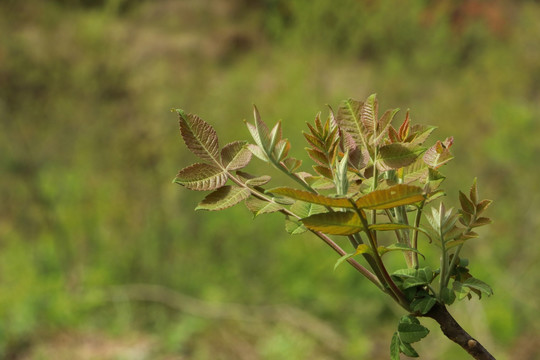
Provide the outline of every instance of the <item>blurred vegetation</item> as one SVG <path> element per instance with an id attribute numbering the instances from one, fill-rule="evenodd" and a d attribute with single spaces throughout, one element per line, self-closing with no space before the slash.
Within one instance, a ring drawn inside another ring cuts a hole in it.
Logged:
<path id="1" fill-rule="evenodd" d="M 181 143 L 172 107 L 181 107 L 213 124 L 224 141 L 249 137 L 241 120 L 251 116 L 251 104 L 255 102 L 269 124 L 282 117 L 285 134 L 294 144 L 293 155 L 303 159 L 301 131 L 327 103 L 335 107 L 341 99 L 378 93 L 382 108 L 411 108 L 413 121 L 439 126 L 436 137 L 455 136 L 455 161 L 446 167 L 448 193 L 457 201 L 457 189 L 466 189 L 477 175 L 482 196 L 496 201 L 489 214 L 496 222 L 463 252 L 477 259 L 472 272 L 492 285 L 496 295 L 484 301 L 463 302 L 453 309 L 454 316 L 500 359 L 538 359 L 540 354 L 533 341 L 540 331 L 540 277 L 534 266 L 540 261 L 540 246 L 536 238 L 540 222 L 539 167 L 540 141 L 540 4 L 535 1 L 469 1 L 301 0 L 66 1 L 0 1 L 0 358 L 14 359 L 80 358 L 141 359 L 385 359 L 399 311 L 350 268 L 331 269 L 337 257 L 313 237 L 288 237 L 279 214 L 249 221 L 249 211 L 239 206 L 218 214 L 192 211 L 200 197 L 170 183 L 177 171 L 193 160 Z M 465 354 L 435 330 L 418 348 L 424 359 L 457 359 Z M 154 287 L 132 289 L 136 283 Z M 254 161 L 253 169 L 268 170 Z"/>

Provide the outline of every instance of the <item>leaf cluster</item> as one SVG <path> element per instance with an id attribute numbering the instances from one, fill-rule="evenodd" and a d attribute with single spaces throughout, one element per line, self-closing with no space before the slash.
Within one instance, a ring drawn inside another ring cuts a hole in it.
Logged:
<path id="1" fill-rule="evenodd" d="M 409 111 L 400 125 L 395 127 L 392 123 L 399 109 L 386 110 L 379 118 L 377 95 L 371 95 L 363 102 L 349 99 L 342 102 L 336 113 L 330 108 L 328 117 L 322 122 L 320 112 L 304 134 L 307 145 L 306 150 L 311 160 L 313 173 L 301 169 L 303 162 L 288 155 L 292 144 L 283 136 L 281 121 L 270 128 L 262 119 L 257 108 L 253 109 L 254 123 L 245 122 L 254 143 L 235 141 L 220 148 L 218 138 L 213 127 L 195 115 L 178 110 L 181 134 L 188 148 L 202 160 L 181 170 L 173 181 L 189 189 L 212 191 L 197 206 L 197 210 L 222 210 L 243 201 L 253 216 L 279 212 L 285 215 L 285 229 L 289 234 L 296 235 L 309 231 L 331 246 L 340 256 L 333 269 L 347 261 L 412 315 L 402 318 L 392 340 L 391 351 L 393 358 L 403 353 L 409 356 L 418 356 L 410 344 L 423 338 L 428 333 L 415 317 L 427 314 L 436 303 L 451 304 L 457 299 L 471 298 L 471 293 L 492 295 L 491 287 L 470 275 L 467 261 L 459 257 L 463 244 L 479 235 L 472 229 L 492 222 L 481 214 L 491 205 L 491 200 L 479 200 L 476 179 L 467 196 L 459 192 L 461 210 L 447 209 L 442 201 L 428 210 L 426 206 L 445 195 L 441 187 L 445 177 L 440 171 L 452 158 L 453 137 L 449 137 L 430 146 L 424 145 L 435 128 L 431 126 L 412 125 Z M 250 161 L 253 155 L 286 175 L 298 186 L 283 185 L 265 188 L 271 180 L 270 175 L 252 175 L 242 170 Z M 420 267 L 418 241 L 420 235 L 441 249 L 440 269 L 433 270 L 428 266 Z M 407 267 L 390 273 L 383 259 L 390 252 L 402 252 Z M 354 248 L 347 252 L 332 237 L 347 238 Z M 360 255 L 366 260 L 366 268 L 354 259 Z M 432 284 L 438 277 L 439 289 Z"/>

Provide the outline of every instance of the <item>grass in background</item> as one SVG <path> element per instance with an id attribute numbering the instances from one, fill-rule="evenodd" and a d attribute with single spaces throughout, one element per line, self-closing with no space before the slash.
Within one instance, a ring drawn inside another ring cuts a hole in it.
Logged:
<path id="1" fill-rule="evenodd" d="M 537 199 L 540 101 L 540 33 L 538 21 L 540 6 L 531 2 L 498 2 L 496 6 L 473 11 L 449 2 L 429 6 L 418 0 L 406 7 L 384 0 L 368 3 L 346 0 L 341 7 L 326 1 L 262 1 L 255 3 L 215 1 L 192 1 L 12 2 L 0 4 L 0 170 L 0 351 L 5 357 L 31 353 L 40 344 L 54 344 L 59 334 L 68 332 L 83 342 L 91 334 L 104 334 L 121 345 L 133 332 L 152 340 L 142 353 L 152 358 L 174 354 L 188 358 L 293 359 L 385 358 L 395 319 L 379 295 L 346 268 L 331 272 L 335 259 L 318 240 L 308 237 L 288 238 L 279 215 L 248 221 L 248 210 L 238 207 L 217 215 L 192 211 L 198 196 L 180 191 L 169 182 L 191 159 L 181 144 L 172 107 L 182 107 L 201 116 L 216 127 L 225 142 L 247 132 L 241 120 L 250 117 L 253 102 L 269 122 L 282 118 L 285 135 L 300 144 L 301 129 L 329 104 L 335 108 L 340 100 L 378 92 L 382 108 L 399 106 L 421 122 L 439 126 L 437 137 L 454 136 L 459 152 L 447 172 L 478 175 L 482 196 L 496 200 L 490 215 L 497 222 L 464 250 L 483 262 L 471 271 L 494 286 L 495 296 L 482 303 L 462 303 L 467 319 L 458 319 L 502 359 L 533 358 L 537 350 L 523 346 L 538 333 L 538 278 L 533 269 L 540 253 L 535 237 L 540 211 Z M 318 318 L 345 342 L 338 352 L 301 327 L 278 320 L 237 321 L 174 308 L 158 302 L 132 301 L 117 295 L 122 286 L 139 283 L 160 285 L 207 301 L 256 305 L 289 304 Z M 459 358 L 462 352 L 433 334 L 421 346 L 439 349 L 419 352 L 441 359 Z M 467 187 L 471 180 L 465 175 L 462 181 L 445 185 L 450 194 Z M 266 239 L 254 239 L 255 227 L 266 229 Z M 231 225 L 231 218 L 246 218 L 245 226 Z M 380 324 L 379 333 L 366 333 L 373 324 Z M 229 227 L 232 237 L 223 238 L 222 227 Z M 303 149 L 291 149 L 294 156 L 303 157 Z"/>

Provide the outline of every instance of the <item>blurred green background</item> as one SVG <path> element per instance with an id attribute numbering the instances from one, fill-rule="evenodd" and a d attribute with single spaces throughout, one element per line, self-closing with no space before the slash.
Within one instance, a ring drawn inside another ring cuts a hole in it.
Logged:
<path id="1" fill-rule="evenodd" d="M 192 211 L 202 196 L 170 183 L 179 169 L 195 161 L 181 141 L 173 106 L 195 113 L 215 126 L 223 143 L 249 137 L 241 119 L 250 119 L 253 102 L 269 124 L 283 118 L 284 133 L 293 143 L 292 155 L 304 159 L 301 131 L 327 103 L 336 109 L 340 100 L 378 94 L 381 108 L 410 108 L 413 121 L 438 126 L 435 137 L 455 136 L 454 161 L 444 168 L 450 204 L 457 205 L 457 189 L 466 190 L 477 175 L 481 196 L 495 201 L 488 214 L 496 221 L 463 249 L 471 260 L 471 273 L 492 285 L 495 297 L 462 302 L 452 307 L 452 314 L 499 359 L 540 359 L 537 342 L 540 329 L 539 223 L 540 87 L 540 3 L 536 1 L 500 1 L 278 0 L 80 0 L 28 1 L 0 1 L 0 359 L 388 359 L 391 335 L 402 311 L 346 265 L 332 272 L 337 256 L 316 238 L 308 236 L 288 237 L 279 213 L 253 219 L 242 205 L 217 213 Z M 423 321 L 433 331 L 417 348 L 423 359 L 465 359 L 467 354 L 444 337 L 431 320 Z M 263 173 L 272 170 L 254 159 L 249 171 Z"/>

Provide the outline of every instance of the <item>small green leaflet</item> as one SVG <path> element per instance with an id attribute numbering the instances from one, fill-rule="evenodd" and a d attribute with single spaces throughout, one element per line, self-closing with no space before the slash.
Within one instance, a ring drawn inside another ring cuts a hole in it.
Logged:
<path id="1" fill-rule="evenodd" d="M 393 335 L 391 342 L 390 348 L 391 360 L 400 360 L 400 355 L 399 357 L 400 351 L 400 340 L 397 332 L 396 331 Z"/>
<path id="2" fill-rule="evenodd" d="M 286 217 L 285 222 L 285 228 L 287 232 L 291 235 L 296 235 L 301 234 L 307 231 L 307 228 L 300 222 L 299 221 L 290 219 L 290 217 Z"/>
<path id="3" fill-rule="evenodd" d="M 198 205 L 195 210 L 205 210 L 216 211 L 225 209 L 233 206 L 250 196 L 250 192 L 249 189 L 233 186 L 227 185 L 229 186 L 224 186 L 206 196 Z"/>
<path id="4" fill-rule="evenodd" d="M 420 298 L 414 299 L 411 303 L 411 309 L 416 312 L 418 312 L 422 314 L 426 314 L 436 303 L 437 301 L 434 297 L 430 296 L 425 296 Z"/>
<path id="5" fill-rule="evenodd" d="M 354 253 L 349 253 L 344 255 L 339 258 L 334 266 L 334 271 L 336 270 L 338 266 L 352 257 L 353 257 L 360 254 L 367 253 L 373 253 L 367 244 L 360 244 Z"/>
<path id="6" fill-rule="evenodd" d="M 263 214 L 276 212 L 282 210 L 283 208 L 282 206 L 276 203 L 264 201 L 253 196 L 249 196 L 245 201 L 247 208 L 253 213 L 254 217 Z"/>

